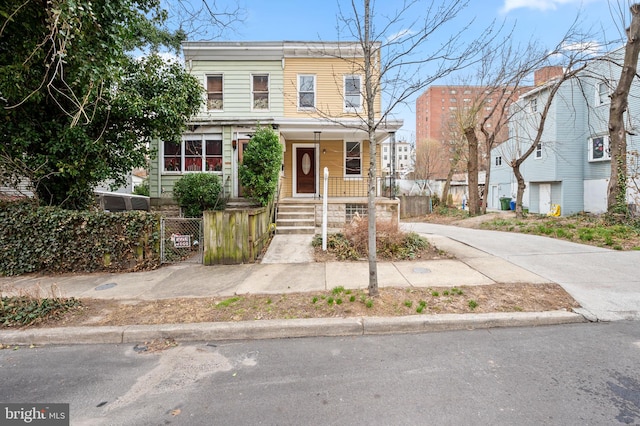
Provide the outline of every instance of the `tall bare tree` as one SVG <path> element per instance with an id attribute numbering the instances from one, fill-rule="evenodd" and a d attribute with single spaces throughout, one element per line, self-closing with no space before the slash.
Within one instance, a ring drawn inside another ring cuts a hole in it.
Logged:
<path id="1" fill-rule="evenodd" d="M 490 42 L 495 36 L 492 28 L 483 31 L 478 35 L 469 36 L 471 22 L 456 26 L 456 32 L 449 27 L 468 5 L 468 1 L 459 0 L 434 2 L 425 0 L 405 0 L 389 17 L 374 10 L 375 1 L 365 0 L 361 3 L 352 0 L 349 15 L 340 11 L 338 18 L 339 31 L 348 38 L 357 40 L 364 54 L 364 81 L 363 96 L 366 109 L 361 118 L 362 124 L 360 128 L 368 132 L 370 151 L 368 201 L 368 229 L 369 295 L 378 295 L 378 278 L 377 273 L 375 203 L 377 168 L 376 130 L 383 127 L 397 106 L 404 103 L 413 95 L 439 79 L 472 64 L 477 58 L 481 47 Z M 375 110 L 375 100 L 382 95 L 385 99 L 385 107 L 378 114 Z"/>
<path id="2" fill-rule="evenodd" d="M 611 173 L 607 193 L 607 210 L 611 213 L 628 213 L 626 198 L 628 174 L 627 169 L 627 148 L 626 131 L 624 121 L 624 115 L 627 110 L 630 87 L 636 75 L 637 66 L 640 49 L 640 4 L 635 3 L 630 7 L 631 17 L 631 25 L 626 29 L 627 41 L 626 39 L 624 59 L 618 84 L 611 96 L 609 115 L 609 129 L 611 160 Z"/>

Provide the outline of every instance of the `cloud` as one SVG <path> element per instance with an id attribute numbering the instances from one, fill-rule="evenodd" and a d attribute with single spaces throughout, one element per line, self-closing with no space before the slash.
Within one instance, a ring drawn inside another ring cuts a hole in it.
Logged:
<path id="1" fill-rule="evenodd" d="M 515 9 L 524 8 L 532 9 L 541 11 L 556 10 L 560 6 L 567 4 L 575 4 L 580 5 L 587 2 L 584 0 L 505 0 L 504 5 L 501 10 L 502 13 L 507 13 Z"/>
<path id="2" fill-rule="evenodd" d="M 405 37 L 414 35 L 416 32 L 409 29 L 403 29 L 387 37 L 386 42 L 389 43 L 400 41 L 400 39 Z"/>

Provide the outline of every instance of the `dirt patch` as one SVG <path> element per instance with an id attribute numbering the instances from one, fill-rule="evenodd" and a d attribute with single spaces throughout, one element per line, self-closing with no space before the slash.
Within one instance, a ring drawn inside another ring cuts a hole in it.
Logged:
<path id="1" fill-rule="evenodd" d="M 325 292 L 293 293 L 278 295 L 240 295 L 224 298 L 187 298 L 150 301 L 124 301 L 89 299 L 83 300 L 83 307 L 67 314 L 55 321 L 41 323 L 36 327 L 89 326 L 116 326 L 121 325 L 245 321 L 276 319 L 419 315 L 461 313 L 520 312 L 534 312 L 560 310 L 570 310 L 579 306 L 560 286 L 553 284 L 523 284 L 518 283 L 477 286 L 418 288 L 381 288 L 379 297 L 369 298 L 366 290 L 346 290 L 339 288 Z"/>

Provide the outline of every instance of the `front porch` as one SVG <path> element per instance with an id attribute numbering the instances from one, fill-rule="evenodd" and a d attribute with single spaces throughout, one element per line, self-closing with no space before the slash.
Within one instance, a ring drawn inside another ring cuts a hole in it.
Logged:
<path id="1" fill-rule="evenodd" d="M 285 197 L 278 200 L 276 233 L 319 233 L 322 226 L 323 208 L 323 198 L 301 198 Z M 362 217 L 368 215 L 368 199 L 364 197 L 328 197 L 327 202 L 327 227 L 330 232 L 336 232 L 342 230 L 357 215 Z M 375 214 L 377 221 L 388 221 L 399 224 L 399 200 L 382 197 L 376 197 L 375 202 L 376 209 Z"/>

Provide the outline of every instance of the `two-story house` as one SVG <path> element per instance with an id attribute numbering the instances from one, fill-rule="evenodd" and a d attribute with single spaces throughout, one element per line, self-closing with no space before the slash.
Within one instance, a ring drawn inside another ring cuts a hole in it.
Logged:
<path id="1" fill-rule="evenodd" d="M 185 42 L 183 46 L 186 68 L 201 80 L 206 92 L 201 111 L 191 121 L 180 146 L 167 142 L 159 142 L 157 159 L 151 164 L 150 189 L 153 204 L 172 203 L 172 185 L 185 173 L 198 172 L 219 174 L 226 192 L 232 198 L 244 196 L 238 178 L 238 166 L 242 161 L 242 154 L 257 126 L 271 126 L 280 136 L 283 158 L 279 201 L 304 202 L 319 210 L 322 197 L 326 196 L 333 203 L 335 225 L 348 219 L 348 215 L 366 205 L 369 152 L 368 134 L 363 119 L 365 115 L 363 56 L 359 44 L 338 42 Z M 401 120 L 391 120 L 377 130 L 375 143 L 379 144 L 403 125 Z M 329 188 L 326 195 L 321 182 L 325 166 L 329 172 Z M 380 116 L 381 102 L 379 95 L 375 101 L 376 116 Z M 390 202 L 381 198 L 381 205 Z M 378 169 L 382 163 L 378 154 Z"/>
<path id="2" fill-rule="evenodd" d="M 573 78 L 563 83 L 553 100 L 547 117 L 542 138 L 532 154 L 520 167 L 527 185 L 522 204 L 534 213 L 548 214 L 552 205 L 559 205 L 561 215 L 568 215 L 580 212 L 603 213 L 607 208 L 607 189 L 610 173 L 610 155 L 608 147 L 608 119 L 611 93 L 619 79 L 624 49 L 619 49 L 601 57 L 593 59 L 586 69 Z M 491 181 L 489 185 L 489 207 L 500 208 L 499 198 L 515 196 L 517 184 L 509 163 L 520 155 L 530 146 L 539 122 L 539 116 L 548 98 L 549 87 L 546 83 L 521 96 L 514 106 L 517 110 L 509 122 L 509 140 L 492 151 Z M 632 86 L 626 115 L 627 139 L 629 151 L 639 151 L 640 139 L 637 135 L 640 130 L 640 84 L 636 79 Z M 627 198 L 630 204 L 636 204 L 637 193 L 632 180 Z M 632 161 L 630 170 L 634 170 Z"/>

